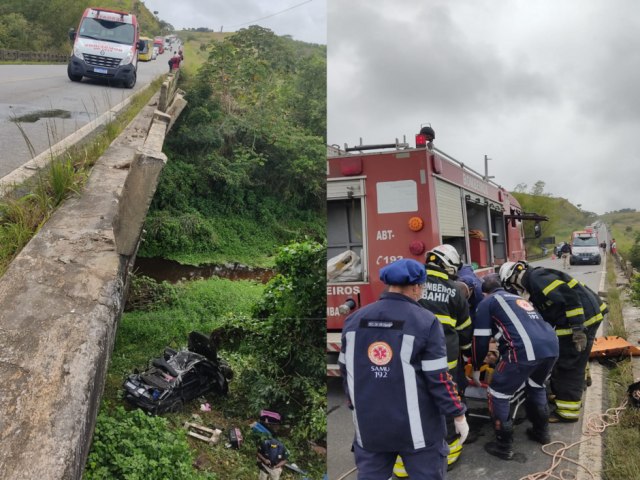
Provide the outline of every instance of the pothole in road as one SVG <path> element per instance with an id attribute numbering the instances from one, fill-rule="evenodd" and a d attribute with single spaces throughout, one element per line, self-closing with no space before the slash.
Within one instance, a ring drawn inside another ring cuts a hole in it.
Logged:
<path id="1" fill-rule="evenodd" d="M 42 110 L 19 116 L 13 117 L 10 120 L 16 123 L 21 122 L 34 123 L 43 118 L 61 118 L 66 119 L 71 118 L 71 114 L 69 111 L 58 109 L 51 109 L 49 110 Z"/>

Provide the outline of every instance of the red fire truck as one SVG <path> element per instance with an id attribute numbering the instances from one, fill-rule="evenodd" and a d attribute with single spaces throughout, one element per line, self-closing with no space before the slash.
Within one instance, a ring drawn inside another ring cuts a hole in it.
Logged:
<path id="1" fill-rule="evenodd" d="M 431 248 L 444 243 L 452 244 L 461 255 L 464 263 L 472 264 L 479 276 L 495 271 L 495 267 L 505 262 L 525 259 L 523 220 L 543 220 L 547 218 L 523 212 L 517 200 L 503 188 L 433 146 L 434 131 L 430 128 L 417 136 L 415 149 L 404 143 L 348 147 L 343 149 L 329 148 L 327 188 L 328 212 L 327 324 L 328 376 L 339 375 L 336 359 L 340 349 L 340 333 L 344 320 L 351 310 L 375 301 L 385 287 L 379 279 L 379 269 L 400 258 L 413 258 L 424 263 L 425 253 Z"/>

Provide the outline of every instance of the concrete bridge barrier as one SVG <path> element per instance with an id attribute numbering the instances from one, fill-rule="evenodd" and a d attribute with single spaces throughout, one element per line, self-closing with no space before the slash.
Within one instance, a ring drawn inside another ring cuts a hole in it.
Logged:
<path id="1" fill-rule="evenodd" d="M 142 226 L 166 156 L 161 151 L 165 134 L 172 119 L 148 105 L 133 121 L 97 162 L 82 194 L 65 202 L 14 260 L 0 281 L 0 478 L 5 479 L 80 479 L 89 450 L 108 365 Z M 157 101 L 157 94 L 149 105 Z"/>

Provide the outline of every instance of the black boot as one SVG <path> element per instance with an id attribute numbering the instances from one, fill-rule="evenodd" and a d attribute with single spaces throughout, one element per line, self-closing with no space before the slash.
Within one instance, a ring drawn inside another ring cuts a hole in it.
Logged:
<path id="1" fill-rule="evenodd" d="M 550 443 L 551 441 L 548 424 L 549 412 L 548 404 L 538 405 L 527 403 L 526 406 L 527 418 L 532 422 L 532 427 L 526 429 L 526 433 L 530 439 L 544 445 Z"/>
<path id="2" fill-rule="evenodd" d="M 496 441 L 487 443 L 484 448 L 488 453 L 504 460 L 512 460 L 514 455 L 513 448 L 513 426 L 512 422 L 505 422 L 503 423 L 498 420 L 494 421 L 494 429 L 496 437 Z"/>

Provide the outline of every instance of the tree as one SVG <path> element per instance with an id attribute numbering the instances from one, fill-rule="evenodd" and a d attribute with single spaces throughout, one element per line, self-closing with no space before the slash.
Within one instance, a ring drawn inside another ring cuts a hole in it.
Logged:
<path id="1" fill-rule="evenodd" d="M 531 194 L 540 196 L 545 195 L 544 192 L 545 182 L 541 180 L 538 180 L 531 189 Z"/>

